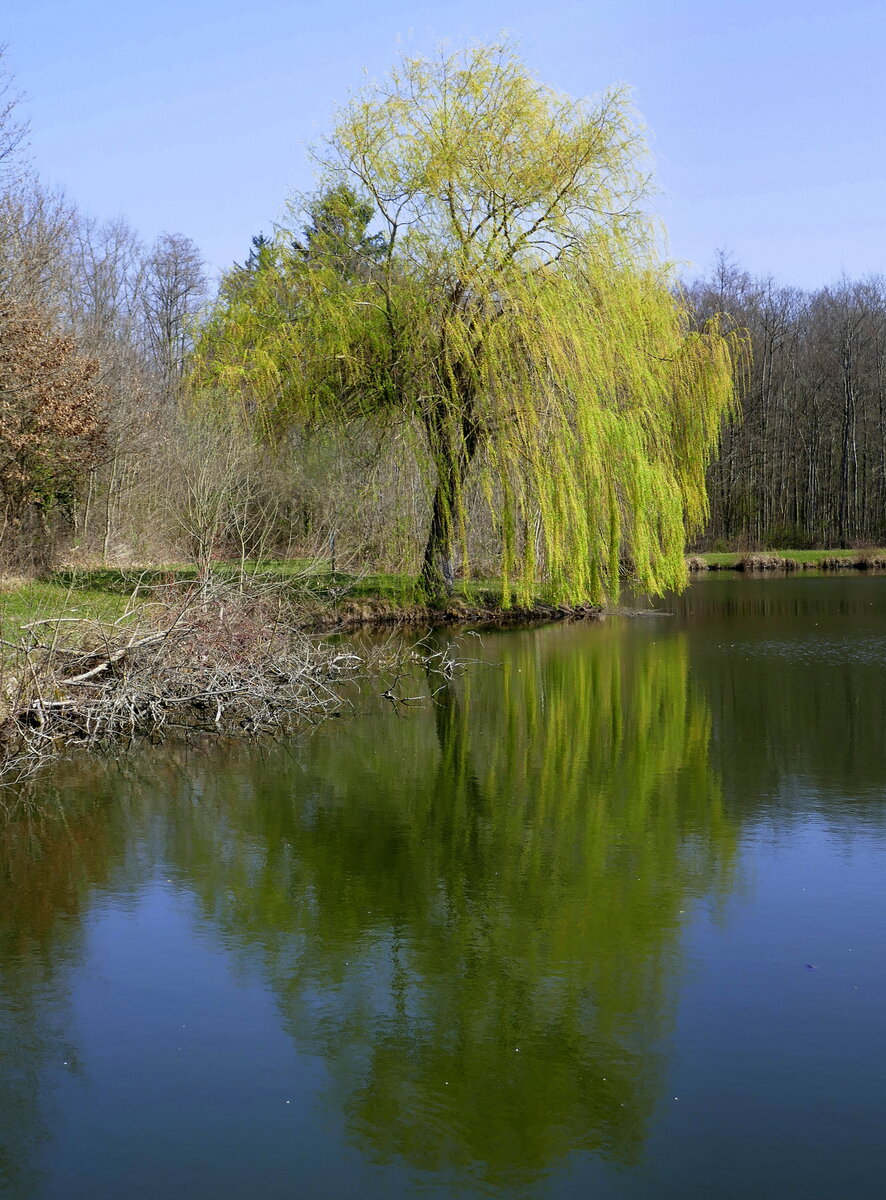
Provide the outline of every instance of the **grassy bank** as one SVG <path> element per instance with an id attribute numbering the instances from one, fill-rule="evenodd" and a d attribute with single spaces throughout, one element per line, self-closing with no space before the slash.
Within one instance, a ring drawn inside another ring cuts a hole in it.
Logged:
<path id="1" fill-rule="evenodd" d="M 214 583 L 253 594 L 265 590 L 286 601 L 301 629 L 318 632 L 335 628 L 350 629 L 362 625 L 470 623 L 503 624 L 592 616 L 600 610 L 595 606 L 555 606 L 540 601 L 530 607 L 502 607 L 501 584 L 494 580 L 460 581 L 445 605 L 428 604 L 414 578 L 389 574 L 353 575 L 333 572 L 305 561 L 295 560 L 287 562 L 274 561 L 248 564 L 245 572 L 230 564 L 220 564 L 213 572 Z M 159 596 L 166 602 L 176 592 L 186 593 L 198 588 L 197 571 L 191 566 L 174 564 L 161 567 L 137 568 L 104 568 L 58 571 L 40 582 L 17 579 L 0 580 L 0 638 L 13 642 L 32 622 L 51 619 L 84 618 L 106 621 L 117 620 L 128 608 L 151 603 Z"/>
<path id="2" fill-rule="evenodd" d="M 37 581 L 14 578 L 0 578 L 0 637 L 7 639 L 17 637 L 24 626 L 38 619 L 68 617 L 101 620 L 115 620 L 125 609 L 126 595 L 92 584 L 71 583 L 60 580 Z"/>
<path id="3" fill-rule="evenodd" d="M 324 563 L 292 560 L 251 562 L 244 566 L 220 563 L 213 570 L 215 581 L 249 590 L 265 586 L 286 598 L 302 627 L 312 631 L 399 623 L 430 624 L 453 623 L 508 624 L 589 616 L 599 611 L 593 606 L 551 606 L 540 601 L 529 608 L 502 608 L 501 585 L 493 579 L 460 581 L 445 606 L 428 605 L 414 578 L 396 575 L 331 573 Z M 160 594 L 165 601 L 172 592 L 197 588 L 197 569 L 184 563 L 142 568 L 107 567 L 57 571 L 41 581 L 0 577 L 0 640 L 14 643 L 34 621 L 69 619 L 114 622 L 130 607 L 150 602 Z M 886 569 L 886 549 L 857 550 L 779 550 L 768 552 L 716 552 L 692 555 L 687 559 L 691 572 L 732 571 L 755 573 L 774 571 Z"/>
<path id="4" fill-rule="evenodd" d="M 830 549 L 826 550 L 778 550 L 762 552 L 743 551 L 702 553 L 689 556 L 687 561 L 691 572 L 698 572 L 723 570 L 755 573 L 771 571 L 836 570 L 871 570 L 886 569 L 886 549 Z"/>

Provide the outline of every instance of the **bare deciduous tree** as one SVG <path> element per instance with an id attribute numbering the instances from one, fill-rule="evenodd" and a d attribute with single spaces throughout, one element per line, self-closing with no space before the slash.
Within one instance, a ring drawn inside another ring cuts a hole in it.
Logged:
<path id="1" fill-rule="evenodd" d="M 20 94 L 15 91 L 11 76 L 2 64 L 7 48 L 5 44 L 0 43 L 0 183 L 6 183 L 22 168 L 22 154 L 28 131 L 28 124 L 19 114 Z"/>
<path id="2" fill-rule="evenodd" d="M 202 257 L 195 243 L 185 235 L 164 233 L 155 242 L 147 258 L 141 296 L 146 344 L 152 361 L 162 377 L 167 400 L 174 396 L 181 379 L 198 312 L 207 292 L 207 284 Z"/>
<path id="3" fill-rule="evenodd" d="M 748 329 L 753 345 L 753 364 L 740 389 L 743 419 L 725 433 L 720 454 L 708 472 L 712 516 L 701 545 L 724 544 L 745 548 L 851 545 L 886 541 L 886 280 L 875 277 L 860 281 L 845 280 L 810 293 L 774 285 L 771 279 L 753 279 L 722 254 L 711 277 L 687 289 L 700 321 L 718 311 L 737 327 Z"/>

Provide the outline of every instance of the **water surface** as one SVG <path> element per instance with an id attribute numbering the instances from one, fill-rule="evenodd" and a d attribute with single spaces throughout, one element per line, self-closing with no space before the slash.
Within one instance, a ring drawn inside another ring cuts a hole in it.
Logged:
<path id="1" fill-rule="evenodd" d="M 671 614 L 485 635 L 465 648 L 481 662 L 443 688 L 438 678 L 403 681 L 403 695 L 435 689 L 435 704 L 393 712 L 387 704 L 276 747 L 131 753 L 117 764 L 67 764 L 44 789 L 39 807 L 17 811 L 3 826 L 0 848 L 0 1195 L 31 1200 L 281 1197 L 760 1197 L 877 1200 L 886 1193 L 886 688 L 886 578 L 704 579 L 665 607 Z"/>

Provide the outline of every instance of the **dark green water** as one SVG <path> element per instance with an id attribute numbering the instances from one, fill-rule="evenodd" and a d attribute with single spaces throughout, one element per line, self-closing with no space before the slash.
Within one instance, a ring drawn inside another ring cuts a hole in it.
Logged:
<path id="1" fill-rule="evenodd" d="M 669 606 L 673 615 L 489 635 L 469 648 L 486 661 L 438 693 L 436 708 L 336 722 L 282 747 L 210 753 L 154 751 L 106 766 L 65 767 L 38 812 L 20 812 L 3 826 L 0 847 L 0 1194 L 19 1200 L 467 1197 L 880 1199 L 886 1192 L 886 578 L 705 579 Z"/>

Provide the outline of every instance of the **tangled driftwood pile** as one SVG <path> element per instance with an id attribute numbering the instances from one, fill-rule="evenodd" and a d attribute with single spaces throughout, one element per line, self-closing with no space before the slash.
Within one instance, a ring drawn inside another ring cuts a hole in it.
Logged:
<path id="1" fill-rule="evenodd" d="M 4 641 L 0 685 L 0 778 L 14 781 L 50 755 L 73 746 L 95 747 L 122 738 L 202 733 L 245 734 L 275 732 L 338 715 L 351 703 L 344 697 L 350 684 L 371 678 L 378 681 L 378 693 L 397 703 L 398 682 L 417 664 L 445 679 L 457 667 L 451 649 L 419 643 L 410 646 L 395 638 L 357 650 L 351 645 L 313 638 L 299 629 L 283 596 L 268 588 L 243 592 L 229 586 L 217 585 L 138 604 L 112 624 L 68 617 L 36 621 L 24 627 L 19 641 Z"/>

